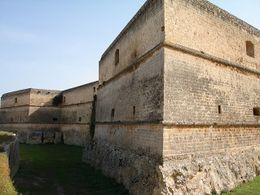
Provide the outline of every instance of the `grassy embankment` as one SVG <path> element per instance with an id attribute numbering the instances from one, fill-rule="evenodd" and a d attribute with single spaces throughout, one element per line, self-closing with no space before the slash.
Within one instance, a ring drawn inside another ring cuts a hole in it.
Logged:
<path id="1" fill-rule="evenodd" d="M 11 179 L 9 175 L 10 174 L 8 162 L 7 156 L 3 153 L 0 153 L 0 194 L 3 195 L 13 195 L 17 194 L 14 187 Z"/>
<path id="2" fill-rule="evenodd" d="M 21 155 L 21 163 L 20 169 L 15 179 L 17 191 L 18 191 L 24 194 L 37 195 L 67 194 L 80 195 L 89 194 L 93 195 L 104 194 L 128 194 L 124 187 L 118 184 L 113 180 L 103 176 L 100 172 L 81 162 L 82 148 L 62 145 L 21 145 L 20 149 Z M 4 188 L 6 192 L 5 194 L 16 194 L 15 190 L 9 177 L 9 171 L 6 157 L 0 154 L 0 170 L 6 170 L 0 172 L 0 191 Z M 255 180 L 247 184 L 242 185 L 231 192 L 227 193 L 223 193 L 223 195 L 260 195 L 260 177 L 257 177 Z"/>
<path id="3" fill-rule="evenodd" d="M 7 142 L 7 143 L 13 140 L 13 137 L 9 137 L 11 136 L 6 133 L 2 132 L 0 132 L 0 194 L 3 195 L 12 195 L 17 194 L 13 185 L 12 181 L 10 177 L 10 172 L 9 168 L 8 159 L 6 155 L 3 151 L 4 151 L 1 145 L 3 142 Z"/>
<path id="4" fill-rule="evenodd" d="M 65 194 L 72 195 L 80 195 L 89 194 L 94 195 L 103 194 L 107 195 L 111 194 L 128 194 L 128 193 L 123 186 L 118 184 L 113 180 L 102 175 L 101 172 L 82 162 L 82 149 L 83 148 L 63 145 L 22 145 L 20 147 L 20 169 L 15 178 L 15 184 L 17 191 L 24 194 L 37 195 L 61 195 Z"/>
<path id="5" fill-rule="evenodd" d="M 254 181 L 244 184 L 243 184 L 235 189 L 231 192 L 227 193 L 223 193 L 223 195 L 260 195 L 260 177 L 256 177 Z"/>

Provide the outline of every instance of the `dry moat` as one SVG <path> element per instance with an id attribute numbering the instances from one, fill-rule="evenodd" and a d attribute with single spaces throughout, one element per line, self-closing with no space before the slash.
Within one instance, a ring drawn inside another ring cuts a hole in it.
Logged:
<path id="1" fill-rule="evenodd" d="M 82 157 L 82 147 L 77 147 L 62 145 L 20 145 L 20 168 L 15 178 L 15 187 L 18 193 L 21 193 L 25 195 L 77 195 L 89 194 L 93 195 L 104 194 L 128 194 L 124 187 L 118 184 L 113 180 L 103 176 L 101 172 L 94 169 L 86 164 L 82 163 L 81 157 Z"/>

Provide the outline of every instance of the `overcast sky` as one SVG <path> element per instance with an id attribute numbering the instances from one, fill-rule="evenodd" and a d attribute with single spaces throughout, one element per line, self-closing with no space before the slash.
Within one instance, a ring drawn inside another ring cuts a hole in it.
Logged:
<path id="1" fill-rule="evenodd" d="M 0 0 L 0 95 L 7 92 L 26 88 L 65 89 L 90 82 L 98 79 L 98 62 L 102 54 L 117 35 L 137 11 L 146 0 L 96 0 L 92 1 L 88 0 Z M 254 26 L 260 29 L 260 0 L 211 0 L 211 1 Z"/>

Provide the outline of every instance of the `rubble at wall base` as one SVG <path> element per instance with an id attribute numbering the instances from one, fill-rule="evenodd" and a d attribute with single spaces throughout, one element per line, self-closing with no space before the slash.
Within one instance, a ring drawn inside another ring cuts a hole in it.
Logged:
<path id="1" fill-rule="evenodd" d="M 156 167 L 158 167 L 158 162 L 149 157 L 145 155 L 138 154 L 134 152 L 129 150 L 125 150 L 104 142 L 103 142 L 89 144 L 83 153 L 83 161 L 90 164 L 95 167 L 102 170 L 105 175 L 116 179 L 118 183 L 122 183 L 130 192 L 132 194 L 152 194 L 154 186 L 158 185 L 158 180 L 156 172 Z"/>
<path id="2" fill-rule="evenodd" d="M 219 194 L 222 192 L 230 191 L 239 185 L 253 180 L 256 176 L 260 175 L 260 148 L 250 148 L 252 149 L 239 150 L 226 153 L 213 155 L 209 157 L 192 157 L 185 160 L 169 160 L 164 162 L 164 165 L 159 167 L 160 179 L 160 191 L 164 194 L 189 194 L 193 195 L 203 194 L 207 194 L 211 195 L 213 193 Z"/>
<path id="3" fill-rule="evenodd" d="M 162 166 L 160 163 L 145 155 L 140 155 L 132 151 L 118 148 L 105 143 L 88 145 L 83 154 L 83 161 L 89 163 L 95 167 L 102 170 L 104 174 L 115 179 L 120 183 L 124 184 L 131 194 L 171 194 L 182 195 L 186 194 L 195 195 L 202 195 L 206 194 L 211 195 L 212 193 L 221 194 L 221 192 L 225 192 L 230 191 L 239 185 L 253 180 L 256 176 L 260 175 L 260 148 L 239 149 L 235 151 L 207 156 L 186 157 L 180 159 L 176 158 L 164 160 Z"/>

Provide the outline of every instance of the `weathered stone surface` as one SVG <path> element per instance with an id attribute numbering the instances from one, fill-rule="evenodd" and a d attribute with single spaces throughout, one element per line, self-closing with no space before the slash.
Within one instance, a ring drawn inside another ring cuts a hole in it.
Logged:
<path id="1" fill-rule="evenodd" d="M 23 131 L 19 131 L 18 135 L 18 139 L 20 143 L 27 143 L 27 137 L 28 139 L 27 132 Z"/>
<path id="2" fill-rule="evenodd" d="M 75 135 L 72 141 L 70 139 L 69 144 L 82 146 L 85 145 L 89 136 L 89 126 L 92 113 L 92 108 L 93 98 L 97 91 L 98 85 L 98 81 L 90 83 L 63 91 L 58 91 L 38 89 L 31 89 L 21 90 L 4 94 L 1 99 L 0 120 L 0 129 L 8 131 L 10 129 L 18 134 L 21 143 L 37 144 L 44 143 L 60 143 L 60 141 L 54 139 L 54 133 L 60 131 L 69 129 L 71 133 Z M 43 134 L 41 139 L 38 132 L 48 132 Z M 58 98 L 59 102 L 55 103 Z"/>
<path id="3" fill-rule="evenodd" d="M 48 132 L 43 132 L 43 143 L 46 144 L 54 143 L 55 136 L 55 132 L 53 131 L 46 131 Z"/>
<path id="4" fill-rule="evenodd" d="M 83 161 L 91 164 L 96 167 L 101 169 L 105 175 L 115 178 L 118 182 L 123 183 L 128 190 L 133 194 L 151 194 L 200 195 L 210 195 L 214 193 L 220 194 L 222 192 L 230 191 L 240 184 L 251 181 L 260 174 L 260 148 L 231 151 L 226 153 L 218 154 L 214 154 L 210 156 L 189 156 L 170 159 L 164 159 L 163 165 L 151 158 L 143 154 L 138 154 L 132 151 L 124 150 L 108 144 L 107 143 L 88 145 L 83 154 Z"/>
<path id="5" fill-rule="evenodd" d="M 156 172 L 157 163 L 153 158 L 149 158 L 145 153 L 140 150 L 139 153 L 134 153 L 129 150 L 124 150 L 122 149 L 103 142 L 103 143 L 88 145 L 83 153 L 83 161 L 89 163 L 98 168 L 102 170 L 105 175 L 115 178 L 119 183 L 123 183 L 126 188 L 133 194 L 152 194 L 154 187 L 158 185 L 158 178 Z"/>
<path id="6" fill-rule="evenodd" d="M 242 182 L 249 181 L 259 174 L 259 151 L 251 148 L 260 145 L 260 124 L 259 110 L 260 92 L 260 31 L 204 0 L 149 0 L 135 16 L 103 55 L 100 61 L 99 80 L 96 115 L 92 111 L 92 102 L 98 83 L 78 87 L 61 92 L 48 93 L 30 89 L 3 95 L 3 108 L 0 117 L 0 127 L 5 123 L 20 130 L 31 125 L 27 141 L 29 143 L 49 143 L 56 142 L 56 135 L 49 133 L 32 132 L 36 129 L 42 132 L 57 127 L 63 134 L 64 144 L 83 145 L 89 141 L 89 126 L 91 113 L 95 117 L 96 124 L 94 139 L 97 143 L 87 147 L 84 156 L 84 160 L 103 170 L 106 175 L 113 177 L 124 184 L 133 194 L 206 194 L 230 190 Z M 61 99 L 60 107 L 53 107 L 52 101 L 56 94 Z M 252 44 L 253 55 L 248 55 L 247 41 Z M 178 159 L 181 155 L 186 158 Z"/>
<path id="7" fill-rule="evenodd" d="M 259 114 L 253 112 L 253 107 L 259 107 L 260 98 L 259 94 L 260 86 L 260 57 L 259 53 L 260 45 L 259 39 L 260 31 L 204 0 L 166 0 L 162 1 L 149 0 L 141 9 L 106 51 L 100 61 L 99 77 L 101 86 L 97 93 L 96 126 L 94 139 L 98 144 L 94 148 L 85 150 L 88 161 L 100 168 L 107 174 L 115 178 L 121 178 L 122 183 L 134 194 L 210 194 L 232 189 L 240 183 L 249 181 L 255 177 L 258 170 L 258 152 L 250 151 L 241 153 L 244 149 L 260 145 L 260 136 L 259 129 L 260 121 Z M 140 158 L 135 156 L 140 148 L 145 151 L 141 159 L 155 152 L 164 159 L 163 165 L 155 164 L 149 168 L 153 172 L 147 176 L 155 181 L 147 183 L 146 164 L 144 170 L 136 173 L 136 178 L 143 178 L 131 184 L 131 175 L 125 174 L 126 170 L 113 165 L 121 158 L 128 162 L 128 169 L 133 173 L 136 168 L 135 162 L 139 163 Z M 246 41 L 251 41 L 255 51 L 255 56 L 249 56 L 246 47 Z M 198 155 L 187 160 L 176 160 L 176 157 Z M 115 64 L 115 56 L 119 50 L 120 61 Z M 163 126 L 156 131 L 152 131 L 154 124 Z M 131 158 L 139 159 L 133 162 Z M 230 150 L 237 149 L 237 153 Z M 149 185 L 141 185 L 143 182 Z"/>
<path id="8" fill-rule="evenodd" d="M 60 132 L 55 132 L 55 136 L 54 143 L 56 144 L 60 144 L 62 141 L 62 133 Z"/>
<path id="9" fill-rule="evenodd" d="M 89 129 L 89 125 L 64 125 L 61 129 L 62 135 L 63 133 L 63 138 L 64 144 L 71 145 L 81 146 L 85 146 L 88 142 L 89 144 L 90 138 Z"/>
<path id="10" fill-rule="evenodd" d="M 5 152 L 9 160 L 9 165 L 11 173 L 11 177 L 14 177 L 19 168 L 19 142 L 17 136 L 14 134 L 6 132 L 0 132 L 0 152 Z"/>
<path id="11" fill-rule="evenodd" d="M 27 143 L 30 144 L 41 144 L 43 141 L 43 133 L 40 131 L 32 131 L 34 132 L 29 132 L 27 136 L 28 136 L 27 139 Z"/>
<path id="12" fill-rule="evenodd" d="M 179 160 L 166 160 L 163 165 L 158 168 L 158 174 L 160 178 L 160 186 L 159 191 L 163 194 L 174 194 L 178 195 L 187 194 L 195 195 L 206 194 L 211 195 L 213 192 L 219 194 L 222 192 L 230 191 L 240 184 L 245 182 L 252 181 L 255 177 L 259 175 L 260 165 L 260 148 L 255 149 L 251 149 L 240 151 L 235 151 L 222 154 L 218 154 L 207 157 L 190 157 L 189 159 Z"/>

